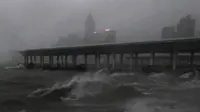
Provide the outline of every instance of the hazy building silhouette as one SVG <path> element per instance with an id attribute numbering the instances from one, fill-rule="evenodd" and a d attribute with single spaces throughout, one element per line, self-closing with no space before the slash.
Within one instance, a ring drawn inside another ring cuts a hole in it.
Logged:
<path id="1" fill-rule="evenodd" d="M 104 29 L 106 30 L 103 30 L 103 32 L 94 32 L 93 35 L 92 33 L 90 38 L 87 38 L 87 44 L 92 44 L 107 43 L 115 43 L 116 41 L 116 31 L 108 29 Z"/>
<path id="2" fill-rule="evenodd" d="M 175 27 L 173 26 L 167 26 L 169 27 L 164 27 L 162 30 L 162 38 L 164 39 L 171 38 L 175 38 L 176 36 Z"/>
<path id="3" fill-rule="evenodd" d="M 95 31 L 95 22 L 93 17 L 91 13 L 90 13 L 87 18 L 85 22 L 85 29 L 84 40 L 86 41 L 90 39 L 90 37 L 91 39 Z"/>
<path id="4" fill-rule="evenodd" d="M 107 29 L 103 32 L 105 33 L 105 37 L 104 42 L 109 43 L 115 43 L 116 41 L 116 31 L 110 30 L 111 29 Z"/>
<path id="5" fill-rule="evenodd" d="M 188 15 L 188 16 L 181 18 L 180 21 L 177 26 L 177 36 L 180 37 L 194 37 L 195 35 L 195 21 L 196 23 L 195 19 L 192 18 L 191 15 Z"/>
<path id="6" fill-rule="evenodd" d="M 98 32 L 94 32 L 91 36 L 93 36 L 87 40 L 87 43 L 93 44 L 97 44 L 103 42 L 104 38 L 104 37 L 103 33 Z"/>
<path id="7" fill-rule="evenodd" d="M 58 41 L 57 40 L 56 46 L 72 46 L 79 45 L 83 44 L 82 39 L 78 37 L 80 36 L 77 34 L 71 33 L 73 34 L 68 34 L 68 36 L 61 36 Z"/>

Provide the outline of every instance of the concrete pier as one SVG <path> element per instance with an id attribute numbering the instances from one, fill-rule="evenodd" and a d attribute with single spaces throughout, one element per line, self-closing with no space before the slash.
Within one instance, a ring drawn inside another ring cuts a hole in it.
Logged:
<path id="1" fill-rule="evenodd" d="M 188 39 L 170 40 L 160 41 L 142 42 L 120 43 L 110 44 L 106 44 L 88 45 L 68 47 L 58 48 L 31 49 L 30 50 L 20 51 L 20 52 L 24 57 L 24 65 L 27 66 L 31 64 L 29 63 L 34 63 L 35 65 L 39 65 L 40 69 L 47 65 L 54 69 L 55 67 L 65 69 L 71 66 L 79 66 L 80 62 L 77 61 L 79 60 L 78 56 L 81 56 L 83 65 L 86 67 L 90 64 L 92 59 L 87 55 L 93 55 L 95 59 L 94 60 L 94 68 L 99 69 L 104 65 L 103 67 L 114 69 L 119 69 L 123 70 L 123 69 L 127 68 L 131 71 L 140 67 L 147 66 L 155 66 L 156 64 L 159 66 L 168 66 L 170 63 L 171 70 L 175 70 L 181 66 L 189 66 L 196 65 L 200 58 L 195 54 L 200 53 L 200 38 L 195 38 L 193 39 Z M 170 54 L 170 58 L 166 56 L 160 56 L 155 54 Z M 184 56 L 178 54 L 183 53 L 189 54 Z M 184 59 L 189 59 L 183 61 L 181 57 L 185 57 Z M 101 56 L 104 56 L 102 62 L 101 60 Z M 69 61 L 71 61 L 72 65 L 69 64 Z M 38 62 L 37 57 L 40 57 Z M 186 64 L 179 64 L 183 62 Z M 142 56 L 146 53 L 147 55 Z M 48 58 L 48 60 L 45 59 Z"/>

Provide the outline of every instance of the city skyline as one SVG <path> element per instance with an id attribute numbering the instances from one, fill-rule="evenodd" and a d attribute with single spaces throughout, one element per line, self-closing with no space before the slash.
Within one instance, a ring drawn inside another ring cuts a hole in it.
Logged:
<path id="1" fill-rule="evenodd" d="M 60 36 L 64 36 L 66 34 L 77 32 L 84 38 L 84 21 L 90 11 L 93 15 L 96 23 L 96 30 L 102 30 L 106 28 L 115 29 L 117 32 L 117 42 L 141 41 L 145 41 L 160 40 L 161 34 L 161 27 L 175 25 L 180 18 L 187 14 L 193 15 L 197 21 L 200 19 L 200 15 L 198 10 L 200 1 L 198 0 L 161 0 L 157 1 L 151 0 L 144 0 L 140 1 L 136 0 L 108 0 L 88 0 L 80 2 L 80 0 L 69 0 L 65 1 L 61 0 L 30 0 L 26 1 L 16 0 L 15 2 L 11 1 L 7 1 L 3 0 L 5 1 L 1 1 L 1 9 L 0 13 L 1 17 L 0 21 L 1 25 L 1 32 L 0 51 L 5 52 L 10 49 L 17 50 L 29 48 L 39 48 L 48 47 L 54 44 L 58 40 Z M 18 39 L 12 36 L 16 36 L 26 44 L 16 44 L 16 41 L 9 41 L 13 38 Z M 197 30 L 196 35 L 200 37 L 200 22 L 196 22 Z"/>
<path id="2" fill-rule="evenodd" d="M 172 38 L 188 38 L 195 37 L 196 35 L 196 19 L 195 19 L 190 15 L 186 15 L 188 16 L 185 16 L 181 18 L 180 19 L 176 26 L 167 26 L 162 29 L 162 34 L 161 38 L 163 39 Z"/>

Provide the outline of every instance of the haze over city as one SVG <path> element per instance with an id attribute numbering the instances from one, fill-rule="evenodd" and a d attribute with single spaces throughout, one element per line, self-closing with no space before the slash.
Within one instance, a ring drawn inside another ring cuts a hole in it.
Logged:
<path id="1" fill-rule="evenodd" d="M 55 43 L 60 36 L 65 36 L 69 33 L 84 33 L 84 24 L 85 20 L 89 13 L 93 13 L 92 14 L 95 20 L 97 30 L 102 30 L 106 28 L 113 29 L 117 31 L 117 41 L 138 41 L 155 40 L 159 40 L 161 36 L 161 31 L 162 27 L 170 25 L 176 24 L 179 19 L 183 16 L 190 14 L 197 20 L 197 33 L 198 33 L 200 24 L 198 21 L 200 19 L 200 15 L 198 12 L 198 8 L 200 4 L 200 0 L 55 0 L 14 0 L 10 1 L 6 0 L 0 0 L 0 13 L 1 17 L 0 22 L 0 53 L 0 57 L 5 57 L 1 60 L 7 59 L 7 51 L 12 50 L 16 50 L 29 48 L 33 48 L 48 47 Z"/>
<path id="2" fill-rule="evenodd" d="M 0 0 L 0 112 L 200 112 L 200 43 L 200 0 Z"/>

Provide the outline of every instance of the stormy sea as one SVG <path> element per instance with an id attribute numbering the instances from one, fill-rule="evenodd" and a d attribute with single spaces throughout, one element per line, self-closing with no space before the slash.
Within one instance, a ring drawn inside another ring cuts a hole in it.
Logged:
<path id="1" fill-rule="evenodd" d="M 200 82 L 198 76 L 199 72 L 194 76 L 192 72 L 173 72 L 151 73 L 136 72 L 130 73 L 112 73 L 102 70 L 94 72 L 85 72 L 63 71 L 53 71 L 31 70 L 3 69 L 0 74 L 0 112 L 200 112 Z"/>

